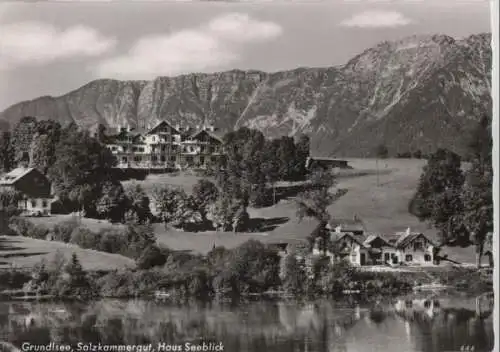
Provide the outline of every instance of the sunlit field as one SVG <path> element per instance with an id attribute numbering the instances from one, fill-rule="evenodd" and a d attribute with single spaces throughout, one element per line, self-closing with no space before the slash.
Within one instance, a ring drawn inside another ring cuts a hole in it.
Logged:
<path id="1" fill-rule="evenodd" d="M 421 231 L 432 238 L 436 237 L 436 231 L 420 221 L 408 212 L 408 204 L 417 187 L 419 178 L 426 161 L 413 159 L 390 159 L 377 161 L 373 159 L 349 159 L 351 169 L 338 171 L 337 187 L 347 189 L 347 193 L 329 208 L 333 218 L 350 220 L 355 215 L 363 221 L 368 232 L 389 233 L 404 231 L 409 227 L 413 231 Z M 249 208 L 250 217 L 270 224 L 269 229 L 258 233 L 240 233 L 207 231 L 196 233 L 167 228 L 162 224 L 154 224 L 158 242 L 172 249 L 206 253 L 216 246 L 234 247 L 250 239 L 255 239 L 265 242 L 279 242 L 292 238 L 306 238 L 315 222 L 305 221 L 299 223 L 296 217 L 296 208 L 292 199 L 284 199 L 274 206 L 257 209 Z M 190 194 L 193 186 L 201 177 L 188 174 L 172 175 L 149 175 L 144 181 L 124 181 L 124 185 L 133 182 L 141 185 L 150 196 L 155 186 L 172 185 L 180 187 Z M 461 262 L 474 262 L 474 248 L 458 249 L 444 249 L 451 258 Z M 117 228 L 123 225 L 112 225 L 107 222 L 84 218 L 81 223 L 94 231 L 107 226 Z M 58 215 L 48 218 L 32 218 L 35 223 L 51 227 L 58 222 L 68 219 L 68 215 L 62 216 Z M 55 246 L 51 241 L 48 247 Z"/>

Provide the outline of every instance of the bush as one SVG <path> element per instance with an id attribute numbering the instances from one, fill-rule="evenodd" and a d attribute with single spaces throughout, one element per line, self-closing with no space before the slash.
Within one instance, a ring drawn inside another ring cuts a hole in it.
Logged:
<path id="1" fill-rule="evenodd" d="M 64 222 L 55 225 L 52 232 L 53 233 L 52 238 L 53 240 L 62 242 L 66 243 L 70 242 L 73 231 L 79 226 L 79 222 L 77 218 L 73 216 L 73 218 Z"/>
<path id="2" fill-rule="evenodd" d="M 15 216 L 17 217 L 11 217 L 9 220 L 9 225 L 11 229 L 15 231 L 18 235 L 28 237 L 27 235 L 34 226 L 33 223 L 24 218 Z"/>
<path id="3" fill-rule="evenodd" d="M 10 229 L 16 233 L 21 236 L 37 239 L 41 239 L 46 240 L 49 230 L 45 227 L 40 225 L 36 226 L 29 220 L 21 217 L 12 217 L 9 221 L 9 225 Z"/>
<path id="4" fill-rule="evenodd" d="M 82 248 L 88 249 L 92 249 L 97 250 L 99 247 L 101 241 L 100 234 L 94 232 L 88 229 L 83 227 L 79 227 L 72 232 L 70 242 L 73 244 L 77 245 Z"/>
<path id="5" fill-rule="evenodd" d="M 97 249 L 104 252 L 118 254 L 126 254 L 128 250 L 128 244 L 126 236 L 118 231 L 113 229 L 102 229 L 100 232 L 100 241 Z"/>
<path id="6" fill-rule="evenodd" d="M 164 253 L 155 245 L 150 245 L 149 247 L 145 248 L 139 257 L 136 261 L 137 267 L 139 269 L 149 269 L 158 266 L 164 265 L 166 261 L 166 257 Z"/>

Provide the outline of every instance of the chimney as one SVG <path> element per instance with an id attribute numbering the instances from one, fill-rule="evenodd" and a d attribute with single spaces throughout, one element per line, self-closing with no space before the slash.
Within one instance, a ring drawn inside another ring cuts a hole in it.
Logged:
<path id="1" fill-rule="evenodd" d="M 411 234 L 411 230 L 409 226 L 406 231 L 407 236 L 408 235 Z"/>
<path id="2" fill-rule="evenodd" d="M 342 225 L 338 225 L 335 229 L 336 234 L 337 233 L 341 233 L 342 231 Z"/>
<path id="3" fill-rule="evenodd" d="M 179 123 L 178 122 L 175 126 L 175 129 L 179 131 L 181 131 L 181 128 Z"/>

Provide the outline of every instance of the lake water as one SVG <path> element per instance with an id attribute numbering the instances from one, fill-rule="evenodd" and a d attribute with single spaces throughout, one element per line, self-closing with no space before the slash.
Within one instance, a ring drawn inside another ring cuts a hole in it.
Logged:
<path id="1" fill-rule="evenodd" d="M 420 296 L 399 298 L 373 304 L 358 304 L 353 301 L 336 302 L 327 300 L 310 303 L 278 302 L 255 302 L 235 304 L 191 304 L 177 305 L 141 300 L 107 300 L 83 304 L 15 302 L 0 302 L 0 341 L 8 341 L 17 346 L 29 341 L 33 344 L 91 342 L 105 344 L 152 344 L 156 351 L 159 343 L 173 351 L 176 345 L 182 345 L 181 351 L 185 351 L 185 342 L 200 344 L 204 341 L 207 346 L 224 346 L 224 351 L 235 352 L 330 352 L 337 351 L 360 352 L 370 351 L 401 352 L 462 351 L 468 346 L 474 346 L 474 351 L 492 351 L 494 338 L 493 331 L 493 298 L 485 298 L 446 296 Z"/>

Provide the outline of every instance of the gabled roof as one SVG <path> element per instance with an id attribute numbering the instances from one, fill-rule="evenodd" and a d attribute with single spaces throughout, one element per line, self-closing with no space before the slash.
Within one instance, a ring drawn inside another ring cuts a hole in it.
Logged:
<path id="1" fill-rule="evenodd" d="M 223 141 L 222 137 L 218 136 L 216 133 L 209 131 L 205 129 L 199 129 L 192 134 L 191 133 L 190 138 L 194 138 L 203 133 L 207 133 L 206 134 L 222 143 Z"/>
<path id="2" fill-rule="evenodd" d="M 395 243 L 396 248 L 400 248 L 404 247 L 413 242 L 413 241 L 421 236 L 423 237 L 433 245 L 435 246 L 434 242 L 432 241 L 426 236 L 422 233 L 418 232 L 403 232 L 399 233 L 395 233 L 397 234 L 395 235 L 399 237 Z"/>
<path id="3" fill-rule="evenodd" d="M 0 185 L 12 185 L 14 184 L 33 171 L 37 171 L 36 170 L 35 168 L 24 168 L 20 167 L 20 168 L 13 169 L 13 170 L 3 175 L 0 179 Z"/>
<path id="4" fill-rule="evenodd" d="M 176 128 L 170 123 L 164 120 L 160 122 L 154 127 L 145 134 L 151 134 L 156 133 L 156 131 L 160 128 L 164 126 L 167 126 L 173 129 L 175 132 L 180 134 L 180 131 Z"/>
<path id="5" fill-rule="evenodd" d="M 121 132 L 113 136 L 108 137 L 107 139 L 107 143 L 110 144 L 122 142 L 124 142 L 141 143 L 141 140 L 142 134 L 138 132 L 134 131 L 135 132 L 129 131 L 121 131 Z"/>
<path id="6" fill-rule="evenodd" d="M 395 245 L 391 244 L 389 240 L 385 238 L 385 236 L 378 234 L 368 234 L 366 238 L 363 243 L 364 246 L 366 247 L 370 247 L 373 242 L 377 239 L 379 239 L 383 241 L 386 245 L 391 247 Z"/>
<path id="7" fill-rule="evenodd" d="M 357 236 L 352 233 L 348 232 L 336 233 L 338 232 L 332 232 L 330 236 L 330 238 L 332 242 L 336 242 L 341 240 L 347 237 L 349 238 L 361 246 L 363 246 L 364 238 L 363 236 Z"/>

